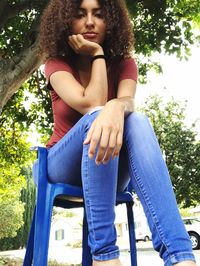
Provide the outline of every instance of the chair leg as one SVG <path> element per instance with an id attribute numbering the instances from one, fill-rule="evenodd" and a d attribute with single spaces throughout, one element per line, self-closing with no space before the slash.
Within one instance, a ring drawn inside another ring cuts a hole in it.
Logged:
<path id="1" fill-rule="evenodd" d="M 128 202 L 127 204 L 126 202 L 127 210 L 128 223 L 129 231 L 130 248 L 131 264 L 131 266 L 137 266 L 137 260 L 136 243 L 135 235 L 134 220 L 133 211 L 132 206 L 133 208 L 133 204 L 132 202 Z"/>
<path id="2" fill-rule="evenodd" d="M 42 196 L 42 198 L 38 198 L 37 201 L 35 224 L 34 245 L 33 262 L 33 266 L 47 266 L 48 264 L 48 254 L 49 240 L 50 232 L 51 220 L 53 205 L 53 196 L 49 195 L 51 194 L 51 189 L 49 192 L 45 191 Z"/>
<path id="3" fill-rule="evenodd" d="M 86 215 L 85 211 L 85 207 L 84 209 L 83 224 L 83 228 L 82 245 L 82 266 L 92 266 L 92 257 L 90 247 L 88 245 L 88 227 Z"/>
<path id="4" fill-rule="evenodd" d="M 33 255 L 34 238 L 35 224 L 35 216 L 36 208 L 35 208 L 33 216 L 30 230 L 27 244 L 26 249 L 25 258 L 24 256 L 23 266 L 30 266 L 32 265 Z"/>

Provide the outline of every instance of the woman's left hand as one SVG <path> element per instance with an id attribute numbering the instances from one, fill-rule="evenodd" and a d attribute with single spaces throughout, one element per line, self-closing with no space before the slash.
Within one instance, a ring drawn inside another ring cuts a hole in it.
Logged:
<path id="1" fill-rule="evenodd" d="M 98 147 L 97 155 L 95 160 L 97 165 L 98 164 L 102 163 L 106 164 L 112 156 L 113 160 L 117 156 L 118 156 L 121 148 L 123 139 L 124 119 L 124 108 L 123 104 L 116 99 L 106 102 L 106 104 L 100 113 L 94 121 L 91 126 L 88 132 L 86 139 L 84 140 L 84 144 L 90 144 L 89 150 L 88 154 L 89 158 L 93 158 L 94 155 L 97 148 Z"/>

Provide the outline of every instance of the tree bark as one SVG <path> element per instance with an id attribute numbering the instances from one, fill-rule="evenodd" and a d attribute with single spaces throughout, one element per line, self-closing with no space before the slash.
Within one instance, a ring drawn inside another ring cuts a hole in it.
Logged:
<path id="1" fill-rule="evenodd" d="M 3 107 L 7 102 L 10 98 L 27 79 L 38 69 L 42 62 L 41 58 L 38 55 L 38 47 L 37 40 L 32 46 L 23 51 L 18 55 L 15 56 L 11 58 L 6 59 L 0 58 L 0 78 L 1 76 L 0 83 L 0 114 L 3 108 Z"/>

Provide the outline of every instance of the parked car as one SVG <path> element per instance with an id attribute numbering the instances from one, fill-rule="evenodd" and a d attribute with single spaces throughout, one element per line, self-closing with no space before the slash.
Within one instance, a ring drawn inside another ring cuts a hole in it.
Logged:
<path id="1" fill-rule="evenodd" d="M 192 244 L 192 248 L 195 249 L 200 249 L 200 219 L 195 217 L 186 217 L 188 218 L 183 218 L 183 221 L 185 225 L 187 231 L 190 237 Z"/>
<path id="2" fill-rule="evenodd" d="M 135 233 L 136 241 L 148 241 L 152 239 L 150 230 L 149 229 L 148 225 L 145 219 L 144 221 L 140 222 L 135 222 Z"/>
<path id="3" fill-rule="evenodd" d="M 148 230 L 148 233 L 145 229 L 145 231 L 141 231 L 136 229 L 135 232 L 136 241 L 141 241 L 139 240 L 144 241 L 146 241 L 144 242 L 151 240 L 151 234 Z"/>

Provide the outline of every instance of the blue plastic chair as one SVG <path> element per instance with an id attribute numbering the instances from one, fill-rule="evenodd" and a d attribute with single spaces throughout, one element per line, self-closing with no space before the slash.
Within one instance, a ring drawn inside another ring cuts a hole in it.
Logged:
<path id="1" fill-rule="evenodd" d="M 38 147 L 39 173 L 36 204 L 29 235 L 23 266 L 48 266 L 48 253 L 51 219 L 53 206 L 57 206 L 69 209 L 71 208 L 84 207 L 83 194 L 82 188 L 60 183 L 49 183 L 47 175 L 47 152 L 46 148 Z M 117 194 L 117 198 L 116 205 L 125 203 L 127 207 L 127 213 L 129 230 L 130 248 L 131 266 L 137 266 L 136 247 L 133 212 L 132 208 L 133 206 L 133 201 L 131 193 L 128 190 Z M 82 266 L 92 266 L 92 258 L 88 244 L 88 231 L 86 215 L 84 210 L 82 240 Z"/>

